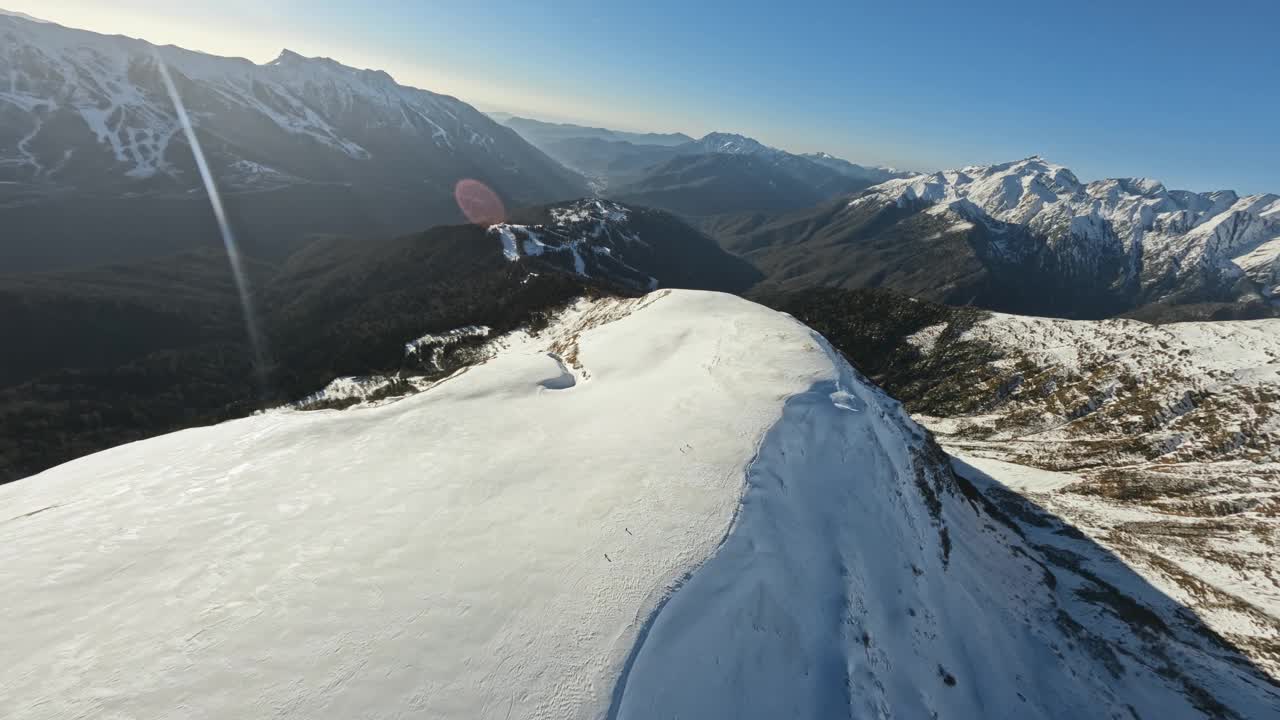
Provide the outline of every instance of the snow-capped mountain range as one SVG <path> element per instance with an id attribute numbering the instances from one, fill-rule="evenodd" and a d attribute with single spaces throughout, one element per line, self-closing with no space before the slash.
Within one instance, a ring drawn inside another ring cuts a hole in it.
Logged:
<path id="1" fill-rule="evenodd" d="M 1020 161 L 988 166 L 977 166 L 889 181 L 872 189 L 853 201 L 853 205 L 891 204 L 901 208 L 927 207 L 927 213 L 953 218 L 952 231 L 980 230 L 993 239 L 992 248 L 1013 262 L 1047 249 L 1064 273 L 1085 277 L 1103 275 L 1117 288 L 1126 288 L 1152 302 L 1174 299 L 1223 299 L 1255 291 L 1268 298 L 1277 294 L 1280 277 L 1280 194 L 1240 196 L 1231 191 L 1199 193 L 1170 189 L 1151 179 L 1108 179 L 1083 184 L 1070 170 L 1036 156 Z"/>
<path id="2" fill-rule="evenodd" d="M 988 482 L 956 475 L 927 433 L 814 332 L 789 316 L 722 294 L 663 290 L 640 298 L 581 300 L 555 315 L 543 329 L 493 338 L 485 360 L 406 399 L 343 411 L 276 411 L 118 447 L 0 489 L 7 520 L 0 524 L 0 565 L 5 581 L 0 662 L 0 715 L 37 719 L 92 715 L 241 717 L 269 708 L 279 717 L 596 718 L 1151 717 L 1266 717 L 1280 702 L 1276 687 L 1244 658 L 1199 629 L 1195 618 L 1063 523 L 1023 526 L 983 493 Z"/>
<path id="3" fill-rule="evenodd" d="M 0 179 L 120 193 L 193 186 L 198 183 L 173 103 L 161 80 L 157 64 L 166 64 L 220 181 L 234 189 L 258 189 L 305 182 L 358 183 L 412 183 L 448 187 L 459 176 L 479 178 L 509 197 L 522 201 L 557 199 L 582 193 L 581 181 L 533 148 L 511 131 L 455 98 L 397 84 L 386 72 L 351 68 L 326 58 L 306 58 L 286 50 L 270 64 L 258 65 L 244 59 L 219 57 L 119 36 L 108 36 L 12 16 L 0 18 Z"/>

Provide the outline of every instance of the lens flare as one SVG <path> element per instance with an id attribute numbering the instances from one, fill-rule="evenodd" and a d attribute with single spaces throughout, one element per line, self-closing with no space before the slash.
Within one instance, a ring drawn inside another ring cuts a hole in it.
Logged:
<path id="1" fill-rule="evenodd" d="M 470 222 L 478 225 L 489 226 L 505 222 L 506 213 L 504 204 L 495 192 L 482 182 L 472 179 L 464 179 L 455 184 L 455 199 L 460 209 Z"/>
<path id="2" fill-rule="evenodd" d="M 265 343 L 258 324 L 248 280 L 233 232 L 211 171 L 180 95 L 158 50 L 153 53 L 159 72 L 192 152 L 216 220 L 218 224 L 243 311 L 247 332 L 254 355 L 254 368 L 260 391 L 265 391 L 266 384 Z"/>

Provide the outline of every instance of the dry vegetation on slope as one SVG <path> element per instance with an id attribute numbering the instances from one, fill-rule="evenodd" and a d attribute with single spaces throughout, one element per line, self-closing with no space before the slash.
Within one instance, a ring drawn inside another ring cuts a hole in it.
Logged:
<path id="1" fill-rule="evenodd" d="M 1209 627 L 1280 679 L 1280 497 L 1280 320 L 1152 325 L 1129 320 L 1073 321 L 1024 317 L 950 308 L 878 291 L 847 292 L 822 290 L 763 298 L 819 330 L 909 408 L 951 452 L 1074 525 L 1120 556 L 1151 582 L 1202 616 Z"/>
<path id="2" fill-rule="evenodd" d="M 989 346 L 999 358 L 985 362 L 982 382 L 967 384 L 960 375 L 953 383 L 969 389 L 969 411 L 924 419 L 954 452 L 975 459 L 989 459 L 1068 474 L 1067 482 L 1042 483 L 1033 478 L 1017 488 L 1095 536 L 1154 582 L 1202 615 L 1210 626 L 1276 674 L 1280 666 L 1280 488 L 1280 393 L 1275 389 L 1280 363 L 1280 320 L 1152 326 L 1130 321 L 1082 322 L 994 315 L 977 323 L 956 340 Z M 943 328 L 934 326 L 911 338 L 926 358 L 942 353 Z"/>

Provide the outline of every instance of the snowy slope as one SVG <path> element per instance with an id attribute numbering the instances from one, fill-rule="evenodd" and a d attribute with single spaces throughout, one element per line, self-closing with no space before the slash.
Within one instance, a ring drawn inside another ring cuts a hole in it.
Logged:
<path id="1" fill-rule="evenodd" d="M 461 718 L 776 717 L 1263 717 L 1280 706 L 1277 692 L 1226 650 L 1176 625 L 1141 633 L 1109 609 L 1116 601 L 1098 582 L 1054 567 L 949 471 L 945 459 L 895 402 L 857 376 L 822 339 L 791 318 L 727 295 L 667 291 L 634 300 L 581 301 L 541 333 L 493 339 L 493 358 L 400 403 L 340 412 L 275 412 L 123 446 L 0 488 L 6 518 L 0 527 L 0 715 L 7 717 L 457 717 Z"/>
<path id="2" fill-rule="evenodd" d="M 515 195 L 536 196 L 539 189 L 561 197 L 579 194 L 581 182 L 504 127 L 455 98 L 401 85 L 384 72 L 351 68 L 325 58 L 305 58 L 287 50 L 272 62 L 260 66 L 243 59 L 218 57 L 120 36 L 108 36 L 10 16 L 0 16 L 0 153 L 2 179 L 46 182 L 95 189 L 108 178 L 139 181 L 157 179 L 189 184 L 189 157 L 174 109 L 156 70 L 158 59 L 167 65 L 198 129 L 203 132 L 218 178 L 234 187 L 257 188 L 299 183 L 389 180 L 416 168 L 414 183 L 448 172 L 474 174 Z"/>
<path id="3" fill-rule="evenodd" d="M 1280 558 L 1280 405 L 1280 320 L 1180 323 L 1157 326 L 1131 321 L 1073 321 L 995 314 L 941 343 L 942 325 L 926 329 L 911 339 L 931 364 L 955 348 L 971 345 L 975 356 L 989 358 L 984 367 L 961 372 L 950 394 L 973 409 L 923 418 L 947 447 L 972 465 L 1075 524 L 1168 594 L 1199 614 L 1207 624 L 1280 678 L 1280 580 L 1274 571 Z"/>
<path id="4" fill-rule="evenodd" d="M 1018 162 L 976 167 L 888 181 L 853 201 L 853 205 L 880 204 L 906 208 L 926 204 L 929 213 L 952 215 L 957 223 L 979 222 L 989 235 L 1006 235 L 1014 228 L 1028 230 L 1035 242 L 995 242 L 997 252 L 1012 260 L 1031 255 L 1044 243 L 1065 270 L 1083 276 L 1115 273 L 1117 285 L 1130 286 L 1152 302 L 1202 291 L 1216 298 L 1232 294 L 1234 286 L 1245 277 L 1267 298 L 1280 281 L 1280 195 L 1240 196 L 1230 191 L 1198 193 L 1168 189 L 1151 179 L 1112 179 L 1083 183 L 1068 169 L 1036 156 Z"/>
<path id="5" fill-rule="evenodd" d="M 242 717 L 271 711 L 297 717 L 391 716 L 409 712 L 431 717 L 590 717 L 608 701 L 612 678 L 635 636 L 635 620 L 662 589 L 710 554 L 733 518 L 746 464 L 785 399 L 831 371 L 830 361 L 794 322 L 725 296 L 692 294 L 665 301 L 620 302 L 586 309 L 565 321 L 568 331 L 601 322 L 577 340 L 578 369 L 530 340 L 430 392 L 393 405 L 354 413 L 272 413 L 118 448 L 5 488 L 3 506 L 20 520 L 3 524 L 4 635 L 30 641 L 0 649 L 0 716 L 34 718 L 121 713 L 142 716 L 189 702 L 189 717 Z M 792 337 L 761 363 L 754 345 L 764 337 Z M 626 422 L 600 422 L 625 407 Z"/>

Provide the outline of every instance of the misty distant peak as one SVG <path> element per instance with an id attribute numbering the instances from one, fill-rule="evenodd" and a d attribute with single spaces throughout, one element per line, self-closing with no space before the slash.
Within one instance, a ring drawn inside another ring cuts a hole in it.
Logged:
<path id="1" fill-rule="evenodd" d="M 721 132 L 712 132 L 695 142 L 704 152 L 715 152 L 733 154 L 768 154 L 780 152 L 776 149 L 768 146 L 755 139 L 738 134 Z"/>
<path id="2" fill-rule="evenodd" d="M 20 12 L 7 10 L 0 8 L 0 16 L 6 16 L 13 17 L 33 22 L 44 24 L 53 24 L 48 21 Z"/>

